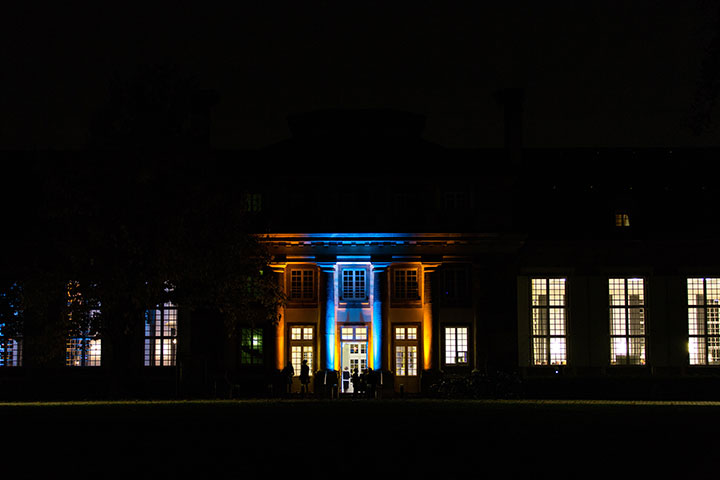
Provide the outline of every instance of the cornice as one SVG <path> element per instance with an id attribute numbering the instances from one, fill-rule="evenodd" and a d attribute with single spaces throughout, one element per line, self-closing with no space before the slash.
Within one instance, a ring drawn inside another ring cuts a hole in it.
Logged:
<path id="1" fill-rule="evenodd" d="M 493 233 L 272 233 L 257 235 L 261 242 L 271 246 L 320 247 L 398 246 L 446 245 L 489 244 L 493 243 L 522 244 L 525 239 L 524 235 Z"/>

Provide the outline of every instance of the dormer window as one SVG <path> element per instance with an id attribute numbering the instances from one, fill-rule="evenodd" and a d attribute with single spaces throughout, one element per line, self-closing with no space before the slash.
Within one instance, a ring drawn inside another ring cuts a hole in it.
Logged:
<path id="1" fill-rule="evenodd" d="M 630 225 L 629 214 L 626 212 L 619 212 L 615 214 L 615 226 L 618 227 L 629 227 Z"/>

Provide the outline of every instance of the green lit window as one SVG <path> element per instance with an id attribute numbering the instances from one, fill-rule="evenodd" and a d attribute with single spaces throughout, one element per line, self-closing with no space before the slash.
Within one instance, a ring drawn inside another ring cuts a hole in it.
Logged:
<path id="1" fill-rule="evenodd" d="M 246 192 L 244 198 L 244 207 L 246 212 L 256 213 L 262 211 L 262 194 L 254 192 Z"/>
<path id="2" fill-rule="evenodd" d="M 263 330 L 259 328 L 240 328 L 241 348 L 240 361 L 241 365 L 260 365 L 264 364 L 263 349 Z"/>

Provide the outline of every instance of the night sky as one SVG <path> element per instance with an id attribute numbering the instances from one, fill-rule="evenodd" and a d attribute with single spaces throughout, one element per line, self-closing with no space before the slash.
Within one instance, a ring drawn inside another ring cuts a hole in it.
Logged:
<path id="1" fill-rule="evenodd" d="M 426 139 L 451 147 L 500 147 L 503 142 L 503 113 L 493 94 L 502 88 L 524 88 L 526 96 L 524 144 L 529 147 L 591 147 L 696 146 L 717 145 L 720 132 L 712 104 L 718 79 L 719 48 L 715 37 L 720 9 L 716 2 L 696 0 L 658 1 L 636 0 L 499 2 L 471 1 L 367 2 L 363 1 L 281 2 L 270 1 L 252 2 L 147 2 L 141 9 L 125 2 L 56 2 L 52 4 L 25 2 L 3 16 L 0 149 L 86 149 L 94 117 L 108 101 L 112 81 L 131 77 L 147 66 L 166 68 L 219 95 L 212 111 L 211 146 L 218 149 L 259 148 L 288 138 L 286 115 L 323 108 L 393 108 L 427 115 Z"/>

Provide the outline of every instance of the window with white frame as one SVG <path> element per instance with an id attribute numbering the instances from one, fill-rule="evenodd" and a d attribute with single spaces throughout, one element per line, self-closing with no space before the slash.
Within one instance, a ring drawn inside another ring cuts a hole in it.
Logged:
<path id="1" fill-rule="evenodd" d="M 645 287 L 643 278 L 611 278 L 608 280 L 610 325 L 610 365 L 646 365 Z"/>
<path id="2" fill-rule="evenodd" d="M 161 308 L 146 311 L 145 315 L 144 366 L 173 366 L 176 364 L 177 342 L 177 306 L 170 302 L 166 302 Z"/>
<path id="3" fill-rule="evenodd" d="M 418 300 L 420 297 L 419 293 L 418 268 L 395 268 L 393 271 L 393 297 L 397 300 Z"/>
<path id="4" fill-rule="evenodd" d="M 531 283 L 531 361 L 533 365 L 565 365 L 567 361 L 567 329 L 566 306 L 566 278 L 532 278 Z"/>
<path id="5" fill-rule="evenodd" d="M 240 364 L 245 366 L 254 365 L 264 365 L 263 340 L 263 329 L 259 328 L 254 328 L 244 327 L 240 329 Z"/>
<path id="6" fill-rule="evenodd" d="M 295 268 L 290 270 L 290 294 L 289 296 L 291 301 L 313 301 L 315 298 L 315 271 L 310 268 Z"/>
<path id="7" fill-rule="evenodd" d="M 101 317 L 100 302 L 93 294 L 95 285 L 85 285 L 83 293 L 79 281 L 72 281 L 67 283 L 66 290 L 67 300 L 66 298 L 67 317 L 69 328 L 65 349 L 66 355 L 65 365 L 71 367 L 93 367 L 101 365 L 101 359 L 102 341 L 100 337 L 100 323 Z"/>
<path id="8" fill-rule="evenodd" d="M 396 326 L 394 329 L 395 355 L 395 376 L 418 376 L 418 326 Z"/>
<path id="9" fill-rule="evenodd" d="M 306 360 L 312 374 L 313 368 L 313 357 L 314 327 L 305 325 L 299 325 L 290 327 L 290 353 L 291 361 L 294 371 L 295 376 L 301 375 L 301 368 L 303 360 Z"/>
<path id="10" fill-rule="evenodd" d="M 688 341 L 689 361 L 690 365 L 720 365 L 720 278 L 687 278 L 688 333 L 689 337 Z"/>
<path id="11" fill-rule="evenodd" d="M 340 330 L 341 336 L 341 340 L 346 341 L 351 341 L 355 340 L 360 341 L 366 341 L 368 337 L 367 327 L 363 326 L 343 326 Z"/>
<path id="12" fill-rule="evenodd" d="M 6 289 L 0 291 L 0 367 L 15 367 L 22 365 L 22 328 L 24 313 L 21 284 L 14 283 Z"/>
<path id="13" fill-rule="evenodd" d="M 340 296 L 343 301 L 363 301 L 367 299 L 366 268 L 358 268 L 342 267 Z"/>
<path id="14" fill-rule="evenodd" d="M 444 329 L 445 341 L 444 339 L 445 349 L 445 365 L 467 365 L 469 361 L 468 354 L 468 327 L 460 326 L 446 326 Z"/>

